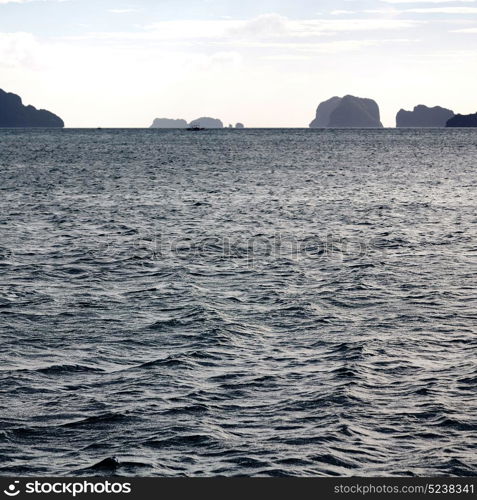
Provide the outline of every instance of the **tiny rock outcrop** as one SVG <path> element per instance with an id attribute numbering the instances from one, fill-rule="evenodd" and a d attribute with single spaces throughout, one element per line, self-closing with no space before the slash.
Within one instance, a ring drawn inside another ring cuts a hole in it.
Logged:
<path id="1" fill-rule="evenodd" d="M 477 127 L 477 113 L 473 114 L 465 115 L 460 114 L 456 115 L 447 121 L 446 127 Z"/>
<path id="2" fill-rule="evenodd" d="M 396 127 L 445 127 L 448 120 L 454 116 L 454 112 L 452 110 L 440 107 L 441 106 L 429 107 L 422 105 L 418 105 L 414 107 L 413 111 L 408 111 L 401 109 L 396 116 Z"/>
<path id="3" fill-rule="evenodd" d="M 383 126 L 380 120 L 380 114 L 379 107 L 374 100 L 366 98 L 361 98 L 349 95 L 342 97 L 335 97 L 323 102 L 318 106 L 315 119 L 309 124 L 310 128 L 382 128 Z"/>
<path id="4" fill-rule="evenodd" d="M 190 122 L 189 125 L 191 127 L 212 128 L 223 128 L 224 126 L 221 120 L 213 118 L 207 117 L 202 117 L 197 119 Z"/>
<path id="5" fill-rule="evenodd" d="M 241 129 L 245 128 L 244 124 L 239 122 L 235 124 L 235 128 L 237 129 Z"/>
<path id="6" fill-rule="evenodd" d="M 23 106 L 22 99 L 17 95 L 12 93 L 8 93 L 0 89 L 0 127 L 54 127 L 59 128 L 64 127 L 64 123 L 62 119 L 53 113 L 43 109 L 37 109 L 31 105 Z"/>
<path id="7" fill-rule="evenodd" d="M 150 128 L 186 128 L 187 124 L 186 120 L 182 119 L 159 118 L 155 118 Z"/>

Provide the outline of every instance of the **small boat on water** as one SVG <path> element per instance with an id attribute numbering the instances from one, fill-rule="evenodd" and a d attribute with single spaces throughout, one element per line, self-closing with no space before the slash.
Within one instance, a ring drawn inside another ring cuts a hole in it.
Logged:
<path id="1" fill-rule="evenodd" d="M 185 130 L 192 131 L 200 131 L 205 130 L 205 128 L 198 125 L 194 125 L 189 127 Z"/>

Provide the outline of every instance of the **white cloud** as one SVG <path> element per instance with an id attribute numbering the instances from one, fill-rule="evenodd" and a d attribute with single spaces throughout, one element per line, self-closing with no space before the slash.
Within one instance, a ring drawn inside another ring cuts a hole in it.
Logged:
<path id="1" fill-rule="evenodd" d="M 123 9 L 109 9 L 108 12 L 116 14 L 125 14 L 130 13 L 139 12 L 140 10 L 136 8 L 125 8 Z"/>
<path id="2" fill-rule="evenodd" d="M 200 43 L 204 44 L 237 43 L 242 40 L 297 39 L 302 39 L 358 32 L 380 32 L 395 31 L 414 28 L 423 25 L 425 21 L 402 19 L 310 19 L 292 20 L 277 14 L 265 14 L 250 20 L 230 20 L 226 19 L 208 20 L 186 20 L 162 21 L 145 26 L 143 31 L 135 32 L 97 32 L 69 38 L 77 40 L 86 39 L 101 41 L 119 40 L 128 41 L 151 41 L 177 43 Z"/>
<path id="3" fill-rule="evenodd" d="M 306 37 L 321 36 L 325 34 L 364 31 L 383 31 L 405 29 L 418 26 L 421 22 L 413 20 L 392 20 L 370 19 L 339 19 L 335 20 L 321 19 L 299 20 L 292 20 L 273 14 L 267 15 L 269 23 L 266 31 L 250 30 L 250 28 L 258 19 L 265 20 L 263 15 L 251 21 L 240 21 L 242 23 L 238 29 L 233 30 L 233 34 L 240 35 L 245 35 L 249 34 L 260 35 L 266 34 L 273 35 L 285 35 L 291 37 Z M 273 23 L 269 22 L 275 17 Z"/>
<path id="4" fill-rule="evenodd" d="M 477 7 L 432 7 L 428 8 L 418 8 L 406 9 L 400 12 L 412 13 L 427 14 L 439 13 L 444 14 L 477 14 Z"/>
<path id="5" fill-rule="evenodd" d="M 334 10 L 329 13 L 332 15 L 343 15 L 354 14 L 355 12 L 356 11 L 346 10 Z"/>
<path id="6" fill-rule="evenodd" d="M 0 5 L 11 4 L 19 4 L 35 2 L 40 1 L 52 1 L 63 2 L 68 0 L 0 0 Z"/>
<path id="7" fill-rule="evenodd" d="M 0 33 L 0 67 L 13 68 L 23 66 L 34 68 L 40 67 L 39 47 L 39 43 L 31 33 L 19 32 L 13 33 Z"/>
<path id="8" fill-rule="evenodd" d="M 249 48 L 251 47 L 259 49 L 286 49 L 297 52 L 313 54 L 321 54 L 343 52 L 359 50 L 365 47 L 376 46 L 384 44 L 399 43 L 419 43 L 420 39 L 395 38 L 397 39 L 375 39 L 353 40 L 337 40 L 326 42 L 313 42 L 309 43 L 297 42 L 290 42 L 270 41 L 266 42 L 256 41 L 241 41 L 234 44 L 238 48 Z M 265 56 L 268 59 L 276 57 L 274 56 Z"/>
<path id="9" fill-rule="evenodd" d="M 399 15 L 402 11 L 397 9 L 393 7 L 385 7 L 387 8 L 375 9 L 368 9 L 363 11 L 364 13 L 375 14 L 395 15 Z"/>
<path id="10" fill-rule="evenodd" d="M 211 55 L 199 54 L 194 57 L 189 58 L 189 63 L 195 70 L 202 71 L 224 71 L 231 72 L 236 71 L 241 67 L 243 60 L 241 54 L 235 51 L 220 51 L 212 54 Z"/>
<path id="11" fill-rule="evenodd" d="M 313 43 L 276 43 L 260 44 L 259 47 L 266 48 L 279 48 L 296 50 L 302 53 L 302 55 L 290 56 L 291 55 L 271 56 L 265 56 L 264 59 L 274 60 L 283 59 L 287 59 L 299 57 L 303 58 L 303 53 L 308 53 L 310 57 L 316 54 L 333 54 L 343 52 L 348 52 L 360 50 L 364 48 L 386 44 L 399 43 L 416 43 L 420 40 L 402 39 L 368 39 L 364 40 L 339 40 L 327 42 Z"/>
<path id="12" fill-rule="evenodd" d="M 272 36 L 278 36 L 287 34 L 289 30 L 289 21 L 286 17 L 272 13 L 257 16 L 257 17 L 247 21 L 235 21 L 236 25 L 228 29 L 226 33 L 234 36 L 238 36 L 242 37 L 247 36 L 255 37 Z"/>
<path id="13" fill-rule="evenodd" d="M 452 33 L 462 33 L 473 34 L 477 33 L 477 27 L 473 27 L 475 28 L 466 28 L 454 30 L 449 31 Z"/>
<path id="14" fill-rule="evenodd" d="M 477 0 L 382 0 L 380 1 L 393 4 L 426 3 L 452 3 L 456 2 L 465 3 L 472 3 L 476 1 L 477 1 Z"/>

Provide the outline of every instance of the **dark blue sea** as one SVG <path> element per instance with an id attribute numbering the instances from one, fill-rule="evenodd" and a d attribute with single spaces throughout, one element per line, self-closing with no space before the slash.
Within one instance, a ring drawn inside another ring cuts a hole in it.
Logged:
<path id="1" fill-rule="evenodd" d="M 201 131 L 129 130 L 0 130 L 0 475 L 46 475 L 225 476 L 477 475 L 477 388 L 477 131 L 469 129 L 417 130 L 213 130 Z"/>

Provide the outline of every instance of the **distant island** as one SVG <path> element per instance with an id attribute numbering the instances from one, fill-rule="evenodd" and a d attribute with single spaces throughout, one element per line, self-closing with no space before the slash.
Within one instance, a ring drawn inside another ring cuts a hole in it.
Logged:
<path id="1" fill-rule="evenodd" d="M 382 128 L 383 126 L 380 120 L 380 113 L 378 105 L 374 100 L 366 98 L 361 98 L 350 95 L 342 97 L 335 97 L 323 102 L 318 106 L 315 119 L 309 125 L 310 128 Z"/>
<path id="2" fill-rule="evenodd" d="M 400 128 L 403 127 L 445 127 L 448 120 L 454 116 L 454 112 L 452 110 L 440 107 L 441 106 L 429 107 L 422 105 L 418 105 L 414 107 L 413 111 L 408 111 L 401 109 L 396 116 L 396 127 Z"/>
<path id="3" fill-rule="evenodd" d="M 333 97 L 320 103 L 316 111 L 316 116 L 309 125 L 310 128 L 383 128 L 380 118 L 380 112 L 378 104 L 372 99 L 346 95 L 342 97 Z M 20 96 L 0 89 L 0 126 L 5 128 L 14 127 L 49 127 L 60 128 L 64 127 L 64 122 L 59 116 L 45 109 L 38 109 L 31 105 L 24 105 Z M 430 107 L 420 104 L 414 107 L 412 111 L 400 109 L 396 116 L 396 127 L 422 128 L 427 127 L 477 127 L 477 113 L 467 115 L 455 114 L 452 110 L 438 106 Z M 225 126 L 220 119 L 204 116 L 188 122 L 184 119 L 162 118 L 155 118 L 149 128 L 180 129 L 192 128 L 203 129 L 221 129 Z M 229 129 L 245 129 L 244 123 L 238 122 L 234 125 L 228 124 Z"/>
<path id="4" fill-rule="evenodd" d="M 59 128 L 64 127 L 64 123 L 61 118 L 49 111 L 42 109 L 39 110 L 30 105 L 27 106 L 23 105 L 22 100 L 18 95 L 12 93 L 8 93 L 0 88 L 0 127 L 54 127 Z"/>
<path id="5" fill-rule="evenodd" d="M 190 127 L 194 127 L 210 129 L 217 129 L 224 128 L 223 122 L 219 119 L 208 117 L 201 117 L 194 120 L 189 123 L 183 119 L 155 118 L 152 124 L 149 128 L 161 128 L 180 129 L 184 129 Z M 235 128 L 240 129 L 245 128 L 243 123 L 239 122 L 235 124 Z M 231 124 L 227 128 L 234 128 Z"/>
<path id="6" fill-rule="evenodd" d="M 198 127 L 211 129 L 224 128 L 223 122 L 219 119 L 212 118 L 208 117 L 201 117 L 195 120 L 194 120 L 189 123 L 189 127 Z"/>
<path id="7" fill-rule="evenodd" d="M 446 122 L 446 127 L 477 127 L 477 113 L 466 115 L 457 114 Z"/>
<path id="8" fill-rule="evenodd" d="M 186 128 L 188 125 L 186 121 L 187 120 L 179 119 L 157 118 L 155 118 L 150 128 L 177 128 L 179 129 Z"/>

